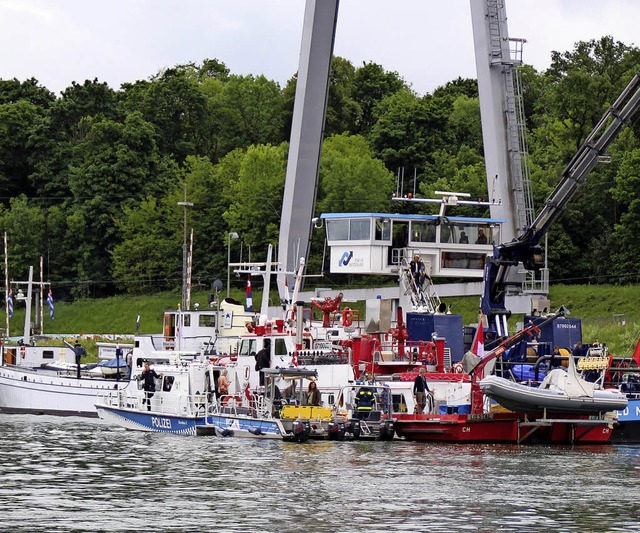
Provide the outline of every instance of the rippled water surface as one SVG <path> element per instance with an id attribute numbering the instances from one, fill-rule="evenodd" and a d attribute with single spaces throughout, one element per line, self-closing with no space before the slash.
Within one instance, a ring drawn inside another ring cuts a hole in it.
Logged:
<path id="1" fill-rule="evenodd" d="M 401 442 L 342 442 L 316 441 L 303 444 L 208 437 L 189 437 L 124 431 L 90 419 L 0 415 L 2 450 L 0 457 L 0 531 L 308 531 L 467 531 L 471 532 L 524 531 L 618 532 L 640 531 L 640 446 L 548 447 L 489 445 L 444 445 Z"/>

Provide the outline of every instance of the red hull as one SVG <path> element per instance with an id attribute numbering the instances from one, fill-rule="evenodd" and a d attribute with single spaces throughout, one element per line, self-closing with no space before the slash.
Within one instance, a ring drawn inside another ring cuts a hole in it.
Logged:
<path id="1" fill-rule="evenodd" d="M 611 427 L 605 423 L 584 418 L 568 419 L 528 419 L 517 413 L 495 413 L 490 415 L 445 414 L 441 415 L 417 414 L 406 414 L 398 415 L 395 424 L 395 429 L 398 436 L 411 440 L 460 443 L 533 443 L 580 444 L 609 443 L 612 432 Z"/>

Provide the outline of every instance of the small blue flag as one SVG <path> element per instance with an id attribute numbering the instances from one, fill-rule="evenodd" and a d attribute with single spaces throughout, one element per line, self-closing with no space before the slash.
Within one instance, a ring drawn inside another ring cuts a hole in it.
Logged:
<path id="1" fill-rule="evenodd" d="M 47 298 L 47 302 L 49 306 L 49 311 L 51 320 L 55 319 L 54 318 L 54 303 L 52 291 L 53 290 L 49 289 Z"/>
<path id="2" fill-rule="evenodd" d="M 14 313 L 13 300 L 12 295 L 12 291 L 10 288 L 7 296 L 8 308 L 8 314 L 9 318 L 12 318 Z"/>

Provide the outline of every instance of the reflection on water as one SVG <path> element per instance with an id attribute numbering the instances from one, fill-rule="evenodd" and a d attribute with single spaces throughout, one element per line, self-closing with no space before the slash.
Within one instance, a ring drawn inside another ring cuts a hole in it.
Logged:
<path id="1" fill-rule="evenodd" d="M 208 437 L 190 437 L 125 431 L 90 419 L 0 415 L 0 431 L 4 448 L 0 458 L 0 513 L 3 531 L 368 531 L 471 531 L 475 532 L 516 531 L 619 532 L 640 531 L 640 446 L 542 447 L 499 445 L 446 445 L 398 442 L 310 442 L 303 444 Z"/>

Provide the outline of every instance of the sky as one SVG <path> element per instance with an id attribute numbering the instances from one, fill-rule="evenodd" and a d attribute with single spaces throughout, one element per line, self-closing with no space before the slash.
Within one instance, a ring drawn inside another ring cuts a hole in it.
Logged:
<path id="1" fill-rule="evenodd" d="M 214 58 L 224 62 L 233 74 L 262 74 L 284 86 L 298 68 L 305 0 L 0 0 L 0 79 L 35 79 L 57 95 L 72 83 L 97 78 L 118 90 L 122 83 L 146 79 L 167 67 Z M 396 71 L 421 96 L 458 77 L 476 78 L 469 0 L 340 0 L 334 54 L 350 60 L 356 67 L 372 60 L 390 71 Z M 610 35 L 628 45 L 640 45 L 640 0 L 506 0 L 509 36 L 527 39 L 524 49 L 523 61 L 542 71 L 550 65 L 551 51 L 571 51 L 575 42 Z"/>

